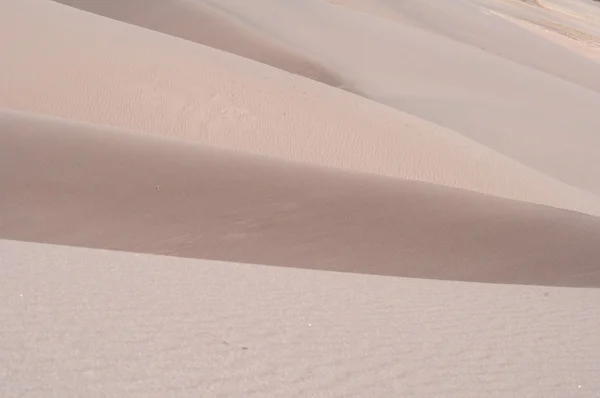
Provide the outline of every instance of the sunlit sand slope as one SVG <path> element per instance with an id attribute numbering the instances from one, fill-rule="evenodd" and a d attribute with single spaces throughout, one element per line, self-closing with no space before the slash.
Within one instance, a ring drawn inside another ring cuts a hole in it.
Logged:
<path id="1" fill-rule="evenodd" d="M 327 166 L 419 180 L 595 214 L 599 214 L 597 199 L 515 162 L 454 132 L 349 93 L 208 47 L 101 17 L 47 0 L 11 0 L 0 4 L 0 41 L 9 56 L 4 58 L 0 75 L 0 106 L 132 129 L 136 131 L 167 135 L 258 154 Z M 43 36 L 30 26 L 45 26 Z"/>

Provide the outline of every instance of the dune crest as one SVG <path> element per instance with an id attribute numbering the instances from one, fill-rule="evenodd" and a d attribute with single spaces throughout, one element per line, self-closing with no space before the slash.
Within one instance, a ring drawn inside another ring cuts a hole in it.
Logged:
<path id="1" fill-rule="evenodd" d="M 0 83 L 4 89 L 0 96 L 0 106 L 156 134 L 162 134 L 252 153 L 331 167 L 424 181 L 599 215 L 597 198 L 552 179 L 502 156 L 451 131 L 346 92 L 214 49 L 80 11 L 54 2 L 41 0 L 3 1 L 0 26 L 2 45 L 12 56 L 4 60 Z M 42 37 L 27 27 L 40 25 L 48 28 Z M 52 43 L 50 52 L 45 50 Z"/>
<path id="2" fill-rule="evenodd" d="M 313 61 L 282 46 L 248 26 L 242 24 L 221 11 L 200 1 L 178 0 L 109 0 L 97 1 L 75 0 L 52 0 L 60 3 L 114 19 L 188 40 L 248 58 L 299 75 L 336 87 L 350 89 L 351 85 L 333 72 Z"/>
<path id="3" fill-rule="evenodd" d="M 4 111 L 0 115 L 0 186 L 5 187 L 0 202 L 0 238 L 273 265 L 400 276 L 502 283 L 600 287 L 600 273 L 597 266 L 600 255 L 600 218 L 419 182 L 357 174 L 263 158 L 196 145 L 186 142 Z"/>
<path id="4" fill-rule="evenodd" d="M 548 176 L 596 195 L 600 195 L 600 181 L 595 170 L 600 169 L 600 119 L 596 116 L 600 105 L 600 80 L 598 76 L 598 63 L 510 22 L 490 11 L 501 11 L 538 20 L 546 17 L 546 10 L 514 2 L 490 0 L 439 1 L 435 0 L 408 0 L 400 1 L 352 0 L 364 6 L 374 4 L 378 14 L 388 9 L 389 18 L 382 18 L 320 0 L 289 2 L 274 0 L 203 0 L 244 20 L 322 62 L 350 79 L 361 93 L 372 99 L 452 130 Z"/>

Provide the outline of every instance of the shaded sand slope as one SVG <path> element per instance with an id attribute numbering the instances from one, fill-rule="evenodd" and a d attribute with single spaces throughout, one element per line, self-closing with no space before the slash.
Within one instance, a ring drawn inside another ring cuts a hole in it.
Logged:
<path id="1" fill-rule="evenodd" d="M 439 22 L 445 30 L 466 30 L 460 35 L 487 38 L 490 42 L 505 40 L 493 48 L 518 47 L 507 60 L 502 54 L 491 54 L 473 46 L 392 18 L 386 19 L 318 0 L 287 2 L 272 0 L 204 0 L 255 25 L 292 46 L 324 62 L 353 81 L 357 90 L 371 98 L 454 130 L 548 175 L 590 191 L 600 194 L 600 180 L 596 172 L 600 167 L 600 119 L 597 115 L 600 104 L 599 86 L 600 78 L 586 59 L 570 53 L 566 55 L 562 47 L 539 44 L 547 49 L 544 59 L 554 61 L 563 75 L 580 76 L 579 85 L 514 61 L 520 54 L 535 53 L 534 43 L 543 39 L 496 16 L 487 16 L 466 1 L 448 1 L 446 15 L 435 15 L 433 9 L 446 9 L 433 0 L 397 2 L 424 14 L 423 19 Z M 490 19 L 490 24 L 479 25 L 472 21 Z M 533 55 L 522 59 L 532 61 Z"/>
<path id="2" fill-rule="evenodd" d="M 262 397 L 448 397 L 455 398 L 506 397 L 596 397 L 600 387 L 600 348 L 598 344 L 600 290 L 474 284 L 296 270 L 5 241 L 0 241 L 0 347 L 3 357 L 0 367 L 0 395 L 5 398 L 62 396 L 161 397 L 169 396 L 234 398 L 254 395 Z"/>
<path id="3" fill-rule="evenodd" d="M 0 73 L 0 106 L 189 139 L 218 146 L 302 162 L 432 182 L 506 197 L 598 214 L 598 200 L 514 162 L 453 132 L 349 93 L 208 47 L 94 15 L 47 0 L 12 0 L 0 3 L 0 44 L 8 56 L 3 58 Z M 31 26 L 44 26 L 42 35 Z"/>
<path id="4" fill-rule="evenodd" d="M 174 140 L 26 116 L 5 112 L 0 119 L 0 238 L 285 266 L 429 278 L 509 283 L 575 286 L 600 286 L 598 263 L 600 256 L 600 218 L 418 182 L 342 172 L 233 153 Z"/>
<path id="5" fill-rule="evenodd" d="M 65 4 L 108 17 L 210 46 L 260 62 L 337 87 L 347 87 L 341 78 L 314 62 L 296 54 L 248 27 L 237 22 L 226 14 L 198 1 L 191 0 L 118 0 L 88 1 L 84 0 L 57 0 L 57 2 Z"/>

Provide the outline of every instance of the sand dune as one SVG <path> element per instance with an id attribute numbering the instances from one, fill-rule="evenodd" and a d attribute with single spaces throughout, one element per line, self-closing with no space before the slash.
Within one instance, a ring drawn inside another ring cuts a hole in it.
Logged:
<path id="1" fill-rule="evenodd" d="M 414 0 L 396 1 L 374 0 L 333 0 L 332 3 L 348 7 L 413 26 L 468 45 L 489 53 L 538 70 L 579 85 L 600 92 L 600 80 L 597 75 L 599 65 L 570 51 L 559 47 L 551 41 L 545 40 L 535 34 L 531 34 L 518 27 L 512 26 L 507 21 L 497 18 L 497 14 L 490 14 L 485 11 L 491 10 L 503 13 L 512 17 L 541 22 L 550 18 L 567 23 L 554 13 L 545 9 L 532 9 L 516 1 L 494 0 L 473 0 L 464 2 L 439 2 L 431 0 Z"/>
<path id="2" fill-rule="evenodd" d="M 58 2 L 111 18 L 206 45 L 232 53 L 328 84 L 335 87 L 349 88 L 342 78 L 329 71 L 324 67 L 282 46 L 248 26 L 243 25 L 227 15 L 202 2 L 186 0 L 110 0 L 97 1 L 75 0 L 55 0 Z"/>
<path id="3" fill-rule="evenodd" d="M 600 61 L 600 8 L 587 1 L 563 1 L 555 2 L 547 1 L 538 5 L 541 9 L 533 10 L 509 8 L 507 13 L 506 6 L 502 7 L 498 4 L 492 8 L 495 14 L 503 17 L 512 22 L 570 50 L 578 53 L 597 62 Z"/>
<path id="4" fill-rule="evenodd" d="M 288 2 L 273 0 L 204 0 L 235 15 L 323 62 L 350 79 L 358 90 L 371 98 L 449 128 L 557 179 L 595 193 L 600 193 L 600 181 L 595 170 L 600 169 L 600 119 L 596 115 L 600 105 L 600 82 L 598 64 L 488 12 L 497 2 L 487 1 L 484 7 L 475 1 L 443 2 L 432 0 L 386 2 L 398 8 L 401 19 L 379 17 L 319 0 Z M 525 6 L 533 12 L 538 12 L 535 7 Z"/>
<path id="5" fill-rule="evenodd" d="M 0 241 L 0 318 L 0 344 L 3 360 L 11 364 L 0 375 L 0 395 L 7 398 L 60 396 L 197 397 L 397 397 L 595 397 L 600 389 L 598 343 L 600 290 L 528 287 L 431 281 L 263 267 Z"/>
<path id="6" fill-rule="evenodd" d="M 600 218 L 422 183 L 334 171 L 216 150 L 173 140 L 5 112 L 0 119 L 0 186 L 4 187 L 0 204 L 0 238 L 283 266 L 455 280 L 571 286 L 600 286 L 598 263 L 600 256 Z"/>
<path id="7" fill-rule="evenodd" d="M 451 131 L 346 92 L 214 49 L 87 13 L 46 0 L 20 0 L 1 3 L 0 42 L 10 56 L 4 59 L 0 76 L 0 106 L 189 139 L 222 147 L 291 160 L 424 181 L 599 215 L 597 199 L 510 160 Z M 44 36 L 33 30 L 29 26 L 45 26 Z"/>
<path id="8" fill-rule="evenodd" d="M 5 0 L 0 3 L 0 398 L 95 396 L 158 397 L 595 397 L 599 391 L 600 261 L 600 63 L 593 61 L 600 30 L 600 8 L 586 0 L 284 0 Z"/>
<path id="9" fill-rule="evenodd" d="M 564 15 L 570 19 L 574 19 L 596 27 L 600 27 L 600 8 L 598 7 L 597 0 L 584 0 L 580 1 L 566 0 L 544 0 L 539 4 L 543 8 Z"/>

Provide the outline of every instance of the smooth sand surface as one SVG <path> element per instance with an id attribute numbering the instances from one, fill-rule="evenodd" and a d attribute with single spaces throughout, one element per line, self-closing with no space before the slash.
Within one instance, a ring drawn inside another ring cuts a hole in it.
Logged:
<path id="1" fill-rule="evenodd" d="M 240 23 L 226 14 L 202 2 L 193 0 L 105 0 L 99 1 L 77 0 L 56 0 L 58 2 L 111 18 L 206 45 L 232 53 L 319 81 L 332 86 L 345 88 L 346 84 L 342 78 L 329 71 L 325 67 L 294 52 L 290 49 L 280 45 L 251 27 Z"/>
<path id="2" fill-rule="evenodd" d="M 571 25 L 573 30 L 581 26 L 581 21 L 571 18 L 564 18 L 563 14 L 541 6 L 530 7 L 536 3 L 519 0 L 477 0 L 446 2 L 441 3 L 431 0 L 328 0 L 332 3 L 366 12 L 416 27 L 473 47 L 491 54 L 538 70 L 596 91 L 600 90 L 600 80 L 597 75 L 598 64 L 583 59 L 569 50 L 558 47 L 551 41 L 541 39 L 537 34 L 530 34 L 498 18 L 498 14 L 542 25 L 552 22 L 561 23 L 566 26 Z M 494 15 L 490 15 L 488 11 L 495 11 Z"/>
<path id="3" fill-rule="evenodd" d="M 499 1 L 464 0 L 443 2 L 433 0 L 379 1 L 378 12 L 382 12 L 382 5 L 389 5 L 390 18 L 383 18 L 321 0 L 292 1 L 264 0 L 204 0 L 233 14 L 329 65 L 336 71 L 352 80 L 357 90 L 371 98 L 451 129 L 555 178 L 595 193 L 600 193 L 600 180 L 596 171 L 600 168 L 600 119 L 597 115 L 600 108 L 600 77 L 599 64 L 489 12 Z M 504 4 L 501 8 L 510 13 L 517 7 L 525 8 L 539 17 L 538 9 L 516 1 L 512 6 Z M 393 16 L 401 13 L 399 21 Z"/>
<path id="4" fill-rule="evenodd" d="M 501 2 L 489 8 L 495 13 L 533 32 L 597 62 L 600 61 L 600 8 L 593 0 L 577 1 L 567 1 L 563 0 L 553 1 L 547 0 L 541 3 L 537 3 L 535 9 L 519 7 L 501 7 Z"/>
<path id="5" fill-rule="evenodd" d="M 0 397 L 327 397 L 598 397 L 600 389 L 600 120 L 599 5 L 589 0 L 168 0 L 4 0 L 0 2 Z"/>
<path id="6" fill-rule="evenodd" d="M 417 280 L 245 265 L 14 242 L 0 240 L 0 357 L 9 365 L 0 372 L 0 396 L 7 397 L 91 396 L 132 397 L 408 397 L 572 397 L 593 398 L 600 390 L 600 347 L 598 343 L 600 290 L 531 287 Z"/>
<path id="7" fill-rule="evenodd" d="M 189 139 L 212 145 L 302 162 L 431 182 L 525 201 L 598 214 L 598 199 L 511 160 L 452 131 L 349 93 L 208 47 L 91 14 L 47 0 L 11 0 L 1 4 L 0 42 L 11 56 L 4 59 L 0 76 L 0 106 Z M 30 26 L 45 26 L 43 36 Z"/>
<path id="8" fill-rule="evenodd" d="M 4 187 L 0 202 L 0 238 L 264 264 L 403 276 L 487 282 L 571 286 L 600 286 L 600 218 L 423 183 L 342 172 L 226 152 L 178 141 L 5 112 L 0 118 L 0 186 Z"/>

